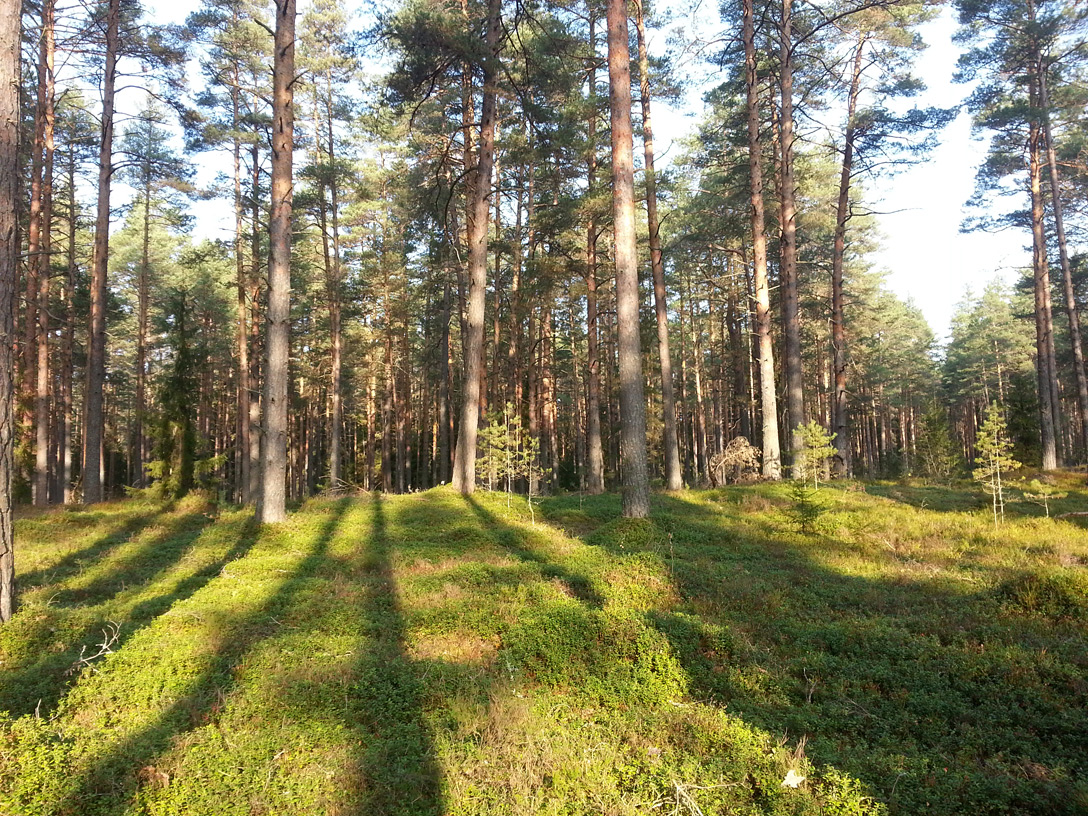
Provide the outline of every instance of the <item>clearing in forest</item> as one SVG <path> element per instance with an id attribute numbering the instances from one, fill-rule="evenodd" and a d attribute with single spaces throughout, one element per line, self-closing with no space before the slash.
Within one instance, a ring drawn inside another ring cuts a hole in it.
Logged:
<path id="1" fill-rule="evenodd" d="M 976 488 L 840 484 L 819 491 L 822 508 L 810 535 L 800 535 L 788 488 L 780 484 L 654 496 L 652 521 L 620 520 L 617 496 L 545 498 L 535 524 L 522 499 L 484 493 L 465 500 L 446 488 L 415 495 L 311 500 L 288 523 L 258 530 L 244 511 L 217 512 L 195 497 L 167 506 L 138 499 L 90 508 L 30 513 L 18 522 L 22 610 L 0 633 L 0 814 L 1075 814 L 1088 812 L 1088 532 L 1073 521 L 1045 517 L 1031 502 L 1010 505 L 1008 523 L 995 526 Z M 1050 515 L 1084 509 L 1088 493 L 1070 486 Z"/>

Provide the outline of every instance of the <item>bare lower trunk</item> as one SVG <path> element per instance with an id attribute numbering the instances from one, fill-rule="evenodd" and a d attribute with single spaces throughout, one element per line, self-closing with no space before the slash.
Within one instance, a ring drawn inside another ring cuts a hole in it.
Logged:
<path id="1" fill-rule="evenodd" d="M 843 280 L 846 228 L 849 217 L 849 198 L 856 127 L 854 121 L 859 93 L 865 37 L 859 34 L 848 101 L 842 165 L 839 188 L 834 236 L 832 266 L 832 364 L 834 375 L 834 391 L 831 402 L 832 430 L 837 453 L 835 467 L 840 476 L 850 476 L 852 472 L 850 443 L 848 431 L 848 407 L 846 345 L 844 325 L 844 301 Z"/>
<path id="2" fill-rule="evenodd" d="M 759 133 L 758 84 L 754 38 L 754 17 L 753 0 L 743 0 L 743 35 L 746 63 L 747 96 L 746 101 L 751 197 L 751 217 L 753 248 L 753 282 L 756 298 L 756 330 L 758 339 L 763 447 L 763 474 L 767 479 L 781 479 L 781 469 L 770 311 L 767 269 L 761 146 Z"/>
<path id="3" fill-rule="evenodd" d="M 781 276 L 787 403 L 791 445 L 791 462 L 796 462 L 804 445 L 797 428 L 804 423 L 804 414 L 797 263 L 795 183 L 793 152 L 794 135 L 792 91 L 792 0 L 783 0 L 780 31 L 781 149 L 781 187 L 780 191 L 781 235 Z"/>
<path id="4" fill-rule="evenodd" d="M 293 100 L 295 29 L 295 0 L 277 0 L 273 81 L 273 113 L 269 280 L 264 403 L 264 416 L 260 495 L 257 508 L 257 520 L 261 523 L 280 522 L 286 517 L 288 363 L 289 355 L 291 224 L 292 202 Z"/>
<path id="5" fill-rule="evenodd" d="M 107 12 L 106 57 L 103 85 L 103 104 L 99 160 L 98 196 L 91 289 L 91 307 L 83 437 L 83 504 L 92 504 L 103 500 L 102 467 L 104 432 L 104 400 L 107 282 L 112 164 L 113 121 L 120 11 L 120 0 L 110 0 Z"/>
<path id="6" fill-rule="evenodd" d="M 1040 98 L 1046 143 L 1047 161 L 1051 186 L 1052 206 L 1063 277 L 1063 295 L 1069 326 L 1078 399 L 1082 425 L 1082 440 L 1085 447 L 1085 458 L 1088 459 L 1088 378 L 1086 374 L 1079 315 L 1073 287 L 1071 269 L 1064 226 L 1063 209 L 1056 158 L 1049 116 L 1049 99 L 1045 72 L 1040 72 Z"/>
<path id="7" fill-rule="evenodd" d="M 612 171 L 618 355 L 620 384 L 621 440 L 621 461 L 624 517 L 643 518 L 649 514 L 649 483 L 647 463 L 645 405 L 640 342 L 639 302 L 633 173 L 633 135 L 631 121 L 631 95 L 628 21 L 625 0 L 608 0 L 608 55 L 612 136 Z"/>
<path id="8" fill-rule="evenodd" d="M 11 620 L 15 608 L 14 536 L 12 484 L 14 475 L 15 317 L 16 286 L 19 246 L 14 205 L 18 196 L 19 163 L 18 159 L 19 85 L 20 3 L 15 0 L 0 0 L 0 624 Z"/>
<path id="9" fill-rule="evenodd" d="M 642 0 L 636 0 L 635 4 L 639 57 L 640 89 L 642 113 L 648 229 L 662 390 L 664 460 L 666 490 L 680 490 L 683 486 L 677 435 L 675 401 L 668 332 L 668 318 L 663 263 L 658 216 L 649 77 L 649 68 Z"/>
<path id="10" fill-rule="evenodd" d="M 54 96 L 54 8 L 52 0 L 44 0 L 42 7 L 41 79 L 38 92 L 42 95 L 43 135 L 44 154 L 42 166 L 39 256 L 28 260 L 38 268 L 38 324 L 36 332 L 37 351 L 35 409 L 35 469 L 33 491 L 33 501 L 36 506 L 45 506 L 50 502 L 49 468 L 51 375 L 49 363 L 49 331 L 48 318 L 51 275 L 51 236 L 53 204 L 54 129 L 55 121 Z"/>
<path id="11" fill-rule="evenodd" d="M 586 238 L 587 330 L 586 433 L 587 454 L 586 479 L 586 491 L 591 494 L 601 494 L 604 490 L 604 464 L 601 434 L 600 409 L 600 374 L 597 287 L 597 224 L 595 211 L 591 209 L 588 221 Z M 594 192 L 597 166 L 596 145 L 597 106 L 596 97 L 596 14 L 590 7 L 589 38 L 592 55 L 588 81 L 590 108 L 588 120 L 588 136 L 589 148 L 587 172 L 587 185 L 590 196 Z"/>
<path id="12" fill-rule="evenodd" d="M 249 452 L 251 428 L 250 421 L 250 364 L 249 359 L 246 290 L 247 285 L 243 251 L 244 216 L 243 209 L 241 173 L 241 141 L 235 136 L 233 143 L 234 198 L 235 216 L 235 239 L 234 243 L 236 275 L 237 330 L 236 339 L 238 373 L 237 386 L 237 434 L 235 448 L 235 494 L 238 501 L 243 504 L 252 501 L 253 497 L 250 492 L 250 471 Z M 239 125 L 240 114 L 239 103 L 239 92 L 236 87 L 232 92 L 233 123 L 236 130 Z"/>
<path id="13" fill-rule="evenodd" d="M 488 54 L 483 66 L 483 95 L 481 113 L 480 141 L 472 189 L 472 216 L 469 222 L 469 291 L 467 304 L 462 414 L 456 446 L 453 476 L 453 486 L 465 496 L 474 492 L 476 449 L 484 361 L 483 354 L 484 312 L 487 269 L 489 195 L 494 160 L 496 111 L 496 74 L 501 28 L 501 0 L 489 0 L 486 42 Z"/>

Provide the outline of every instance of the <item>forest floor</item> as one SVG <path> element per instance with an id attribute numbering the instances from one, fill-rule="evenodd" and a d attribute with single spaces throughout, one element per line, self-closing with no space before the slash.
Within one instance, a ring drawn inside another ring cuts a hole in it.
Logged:
<path id="1" fill-rule="evenodd" d="M 620 520 L 618 496 L 545 498 L 531 516 L 523 498 L 484 493 L 464 500 L 446 487 L 419 494 L 312 500 L 275 528 L 257 529 L 244 510 L 218 510 L 196 496 L 169 505 L 136 498 L 86 509 L 26 510 L 17 522 L 20 612 L 0 633 L 0 726 L 0 814 L 512 814 L 1085 814 L 1088 810 L 1088 540 L 1083 517 L 1057 520 L 1032 503 L 1012 504 L 1005 524 L 997 528 L 976 485 L 941 487 L 892 482 L 823 486 L 814 532 L 799 534 L 787 485 L 760 485 L 655 496 L 653 521 Z M 1050 514 L 1088 510 L 1088 495 L 1070 475 Z"/>

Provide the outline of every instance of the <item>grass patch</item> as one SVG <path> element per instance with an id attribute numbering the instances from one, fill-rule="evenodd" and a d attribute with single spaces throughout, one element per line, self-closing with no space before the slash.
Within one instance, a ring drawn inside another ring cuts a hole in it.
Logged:
<path id="1" fill-rule="evenodd" d="M 653 520 L 621 520 L 617 496 L 544 498 L 533 525 L 525 503 L 485 494 L 464 500 L 446 488 L 408 496 L 311 501 L 278 527 L 257 530 L 243 512 L 210 514 L 197 498 L 171 507 L 135 500 L 82 511 L 33 512 L 18 521 L 21 609 L 0 633 L 0 780 L 0 812 L 20 814 L 644 814 L 649 812 L 767 814 L 1073 814 L 1088 811 L 1088 531 L 1027 511 L 996 530 L 969 488 L 849 484 L 821 489 L 827 508 L 814 535 L 797 534 L 785 485 L 763 485 L 655 496 Z M 112 623 L 120 636 L 100 658 L 69 671 Z M 1069 486 L 1068 513 L 1088 503 L 1085 491 Z"/>

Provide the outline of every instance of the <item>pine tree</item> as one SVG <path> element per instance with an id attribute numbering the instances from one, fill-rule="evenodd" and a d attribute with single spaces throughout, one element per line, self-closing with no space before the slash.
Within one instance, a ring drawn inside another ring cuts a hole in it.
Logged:
<path id="1" fill-rule="evenodd" d="M 1009 438 L 1003 410 L 997 403 L 991 403 L 987 409 L 985 420 L 979 429 L 976 444 L 976 465 L 972 475 L 975 480 L 981 482 L 985 490 L 991 496 L 994 521 L 995 525 L 1004 521 L 1004 479 L 1009 471 L 1017 469 L 1022 465 L 1011 456 L 1012 444 Z"/>

